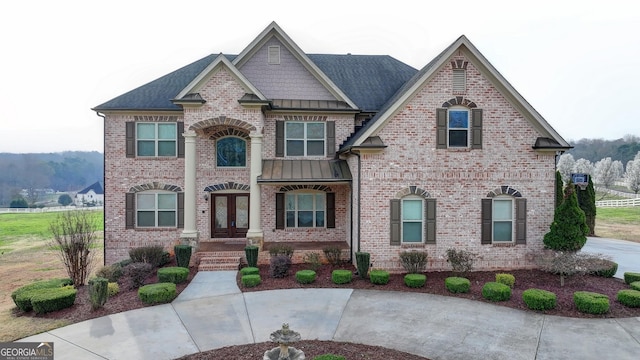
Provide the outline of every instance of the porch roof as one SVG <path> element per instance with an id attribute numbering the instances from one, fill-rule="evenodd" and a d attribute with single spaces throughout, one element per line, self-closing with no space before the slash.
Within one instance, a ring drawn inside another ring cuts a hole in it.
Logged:
<path id="1" fill-rule="evenodd" d="M 272 160 L 263 160 L 262 167 L 262 175 L 257 178 L 258 183 L 327 183 L 352 182 L 352 175 L 346 161 L 337 159 L 327 160 L 294 160 L 274 159 Z"/>

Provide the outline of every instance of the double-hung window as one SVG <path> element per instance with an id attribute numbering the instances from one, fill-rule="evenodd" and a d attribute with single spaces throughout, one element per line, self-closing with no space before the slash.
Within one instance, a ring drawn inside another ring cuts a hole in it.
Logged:
<path id="1" fill-rule="evenodd" d="M 512 198 L 499 198 L 493 198 L 492 211 L 493 216 L 492 221 L 493 224 L 492 229 L 493 242 L 511 242 L 513 238 L 513 202 Z"/>
<path id="2" fill-rule="evenodd" d="M 325 227 L 326 211 L 325 206 L 326 202 L 325 193 L 317 192 L 305 193 L 290 192 L 286 194 L 286 203 L 285 207 L 286 215 L 286 227 L 291 228 L 320 227 Z"/>
<path id="3" fill-rule="evenodd" d="M 177 194 L 173 192 L 150 192 L 141 192 L 136 194 L 136 227 L 177 227 Z"/>
<path id="4" fill-rule="evenodd" d="M 218 167 L 246 167 L 246 142 L 244 139 L 237 137 L 224 137 L 216 141 L 216 162 Z"/>
<path id="5" fill-rule="evenodd" d="M 137 156 L 146 157 L 175 157 L 177 154 L 177 123 L 160 123 L 140 122 L 136 124 L 136 142 Z"/>
<path id="6" fill-rule="evenodd" d="M 286 122 L 285 127 L 285 132 L 286 156 L 325 156 L 325 122 Z"/>
<path id="7" fill-rule="evenodd" d="M 468 147 L 469 143 L 469 111 L 466 109 L 453 108 L 448 111 L 448 147 Z"/>
<path id="8" fill-rule="evenodd" d="M 423 223 L 424 219 L 423 202 L 424 201 L 420 198 L 409 197 L 402 200 L 402 207 L 401 211 L 402 217 L 402 243 L 423 243 L 423 230 L 424 228 Z"/>

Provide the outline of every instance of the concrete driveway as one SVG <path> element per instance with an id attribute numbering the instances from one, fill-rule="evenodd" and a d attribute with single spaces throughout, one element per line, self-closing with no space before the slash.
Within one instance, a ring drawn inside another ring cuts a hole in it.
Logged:
<path id="1" fill-rule="evenodd" d="M 581 251 L 588 253 L 596 253 L 610 256 L 614 261 L 618 263 L 618 269 L 615 275 L 616 278 L 623 278 L 624 272 L 640 272 L 640 243 L 633 242 L 622 240 L 594 237 L 588 237 L 585 245 Z"/>

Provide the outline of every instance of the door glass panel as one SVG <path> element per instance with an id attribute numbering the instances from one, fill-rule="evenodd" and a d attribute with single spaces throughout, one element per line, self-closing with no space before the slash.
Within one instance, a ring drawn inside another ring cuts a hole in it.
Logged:
<path id="1" fill-rule="evenodd" d="M 215 229 L 227 229 L 227 221 L 228 217 L 227 216 L 228 212 L 227 205 L 227 198 L 220 196 L 215 197 Z"/>
<path id="2" fill-rule="evenodd" d="M 242 228 L 240 229 L 248 228 L 248 221 L 249 211 L 248 207 L 249 203 L 249 200 L 247 196 L 236 196 L 236 228 Z"/>

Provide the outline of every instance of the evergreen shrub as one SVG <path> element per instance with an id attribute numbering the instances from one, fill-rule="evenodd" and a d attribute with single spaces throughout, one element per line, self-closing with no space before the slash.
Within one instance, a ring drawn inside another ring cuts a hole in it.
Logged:
<path id="1" fill-rule="evenodd" d="M 108 296 L 111 297 L 117 295 L 119 292 L 119 284 L 116 282 L 109 282 L 108 285 Z"/>
<path id="2" fill-rule="evenodd" d="M 88 284 L 88 288 L 92 309 L 96 310 L 103 307 L 106 303 L 109 295 L 108 290 L 108 279 L 99 277 L 96 277 L 89 280 Z"/>
<path id="3" fill-rule="evenodd" d="M 331 354 L 324 354 L 313 357 L 313 360 L 345 360 L 347 359 L 343 356 Z"/>
<path id="4" fill-rule="evenodd" d="M 260 284 L 261 283 L 261 279 L 260 275 L 256 274 L 251 274 L 253 275 L 245 275 L 241 277 L 241 281 L 242 285 L 249 288 L 250 287 L 254 287 Z"/>
<path id="5" fill-rule="evenodd" d="M 157 273 L 158 277 L 158 282 L 165 283 L 170 282 L 176 284 L 184 283 L 187 279 L 189 274 L 189 269 L 182 267 L 175 266 L 177 267 L 165 267 L 158 269 Z"/>
<path id="6" fill-rule="evenodd" d="M 466 293 L 470 291 L 470 282 L 467 278 L 459 277 L 447 277 L 445 280 L 445 288 L 452 293 Z"/>
<path id="7" fill-rule="evenodd" d="M 12 299 L 17 307 L 21 310 L 25 312 L 31 311 L 33 308 L 31 302 L 31 298 L 34 291 L 47 288 L 59 288 L 73 284 L 72 280 L 68 278 L 55 278 L 57 279 L 43 280 L 34 282 L 23 286 L 13 291 L 11 295 Z"/>
<path id="8" fill-rule="evenodd" d="M 366 279 L 367 277 L 370 265 L 370 253 L 366 252 L 357 252 L 355 253 L 356 257 L 356 261 L 359 278 Z"/>
<path id="9" fill-rule="evenodd" d="M 286 255 L 278 255 L 270 258 L 270 271 L 271 277 L 276 278 L 283 278 L 288 275 L 288 271 L 291 265 L 291 258 Z"/>
<path id="10" fill-rule="evenodd" d="M 73 306 L 75 302 L 77 290 L 70 285 L 65 287 L 41 289 L 33 292 L 31 298 L 31 303 L 35 313 L 40 314 L 56 311 Z"/>
<path id="11" fill-rule="evenodd" d="M 629 284 L 631 288 L 631 289 L 635 290 L 639 290 L 640 292 L 640 281 L 636 281 Z"/>
<path id="12" fill-rule="evenodd" d="M 412 274 L 416 274 L 424 271 L 427 265 L 427 251 L 404 251 L 400 253 L 400 261 L 402 265 L 406 272 Z"/>
<path id="13" fill-rule="evenodd" d="M 140 300 L 147 304 L 153 304 L 168 303 L 172 301 L 177 295 L 176 284 L 172 283 L 157 283 L 153 284 L 145 285 L 139 288 L 138 293 Z"/>
<path id="14" fill-rule="evenodd" d="M 247 275 L 259 275 L 259 268 L 255 267 L 245 267 L 240 270 L 240 273 L 242 276 Z"/>
<path id="15" fill-rule="evenodd" d="M 189 267 L 191 255 L 192 253 L 192 247 L 189 245 L 175 245 L 174 250 L 176 258 L 176 262 L 177 266 L 187 268 Z"/>
<path id="16" fill-rule="evenodd" d="M 640 281 L 640 273 L 634 272 L 625 272 L 624 275 L 624 280 L 626 284 L 630 284 L 634 282 Z"/>
<path id="17" fill-rule="evenodd" d="M 427 275 L 423 274 L 409 273 L 411 274 L 406 274 L 404 277 L 404 282 L 407 287 L 414 288 L 418 288 L 423 287 L 426 283 L 426 276 Z"/>
<path id="18" fill-rule="evenodd" d="M 608 278 L 613 278 L 616 273 L 618 269 L 618 264 L 615 262 L 611 260 L 605 259 L 601 259 L 600 261 L 601 265 L 599 269 L 594 271 L 593 270 L 593 275 Z"/>
<path id="19" fill-rule="evenodd" d="M 574 303 L 579 311 L 590 314 L 603 314 L 609 312 L 609 298 L 605 295 L 597 293 L 584 291 L 578 291 L 573 293 Z"/>
<path id="20" fill-rule="evenodd" d="M 254 245 L 249 245 L 245 247 L 245 254 L 248 266 L 251 267 L 257 267 L 259 250 L 259 247 Z"/>
<path id="21" fill-rule="evenodd" d="M 296 272 L 295 277 L 298 283 L 303 284 L 309 284 L 315 281 L 316 279 L 316 272 L 312 270 L 301 270 Z"/>
<path id="22" fill-rule="evenodd" d="M 617 294 L 617 300 L 622 304 L 629 307 L 640 307 L 640 291 L 631 289 L 626 289 L 624 290 L 620 290 Z"/>
<path id="23" fill-rule="evenodd" d="M 390 279 L 390 274 L 388 271 L 377 269 L 375 269 L 370 271 L 369 275 L 371 283 L 377 285 L 384 285 L 388 283 Z"/>
<path id="24" fill-rule="evenodd" d="M 511 288 L 507 285 L 501 283 L 495 282 L 486 282 L 482 289 L 482 294 L 485 299 L 496 302 L 509 300 L 511 296 Z"/>
<path id="25" fill-rule="evenodd" d="M 550 310 L 555 308 L 557 303 L 557 299 L 556 295 L 552 292 L 544 290 L 531 288 L 524 291 L 522 295 L 523 300 L 529 309 L 534 310 Z"/>
<path id="26" fill-rule="evenodd" d="M 341 269 L 337 269 L 332 271 L 332 280 L 334 284 L 346 284 L 351 282 L 352 278 L 352 272 L 349 270 Z"/>
<path id="27" fill-rule="evenodd" d="M 512 274 L 504 273 L 498 273 L 500 274 L 496 274 L 495 281 L 496 282 L 504 284 L 510 287 L 511 288 L 513 288 L 515 283 L 515 278 Z"/>

